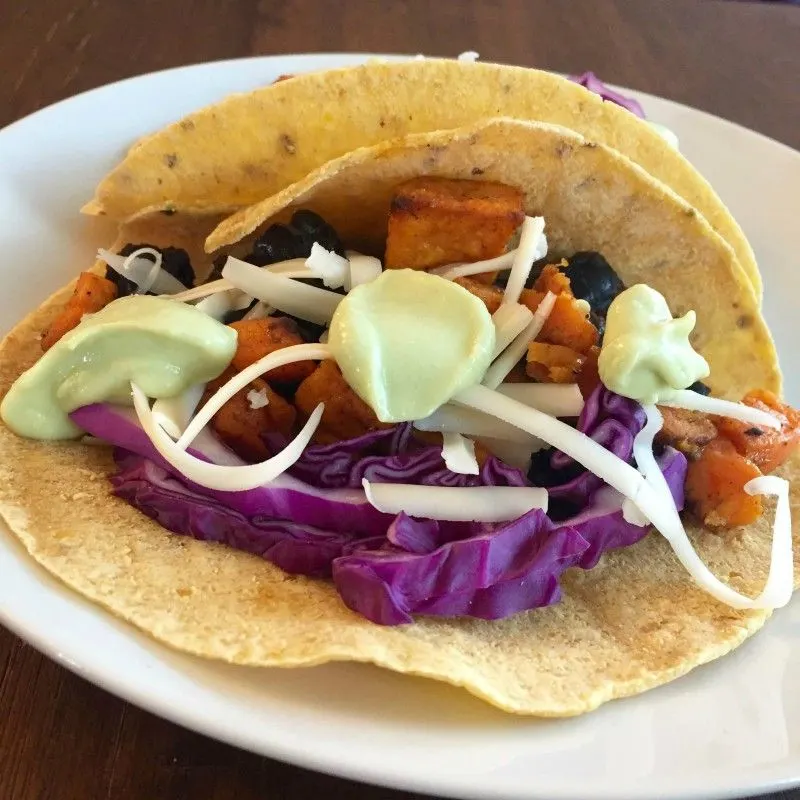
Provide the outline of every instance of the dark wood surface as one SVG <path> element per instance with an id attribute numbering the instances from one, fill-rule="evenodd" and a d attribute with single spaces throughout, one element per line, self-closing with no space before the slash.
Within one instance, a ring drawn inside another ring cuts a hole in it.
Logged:
<path id="1" fill-rule="evenodd" d="M 144 0 L 0 0 L 0 127 L 57 100 L 120 78 L 188 63 L 259 54 L 352 50 L 453 55 L 469 48 L 479 51 L 483 58 L 572 72 L 592 69 L 605 79 L 701 107 L 800 148 L 800 6 L 721 0 L 459 0 L 350 0 L 340 3 L 329 0 Z M 50 662 L 7 631 L 0 629 L 0 800 L 182 800 L 193 797 L 226 800 L 337 798 L 400 800 L 413 795 L 360 785 L 304 771 L 251 755 L 191 733 L 126 704 Z M 800 800 L 800 791 L 781 796 Z"/>

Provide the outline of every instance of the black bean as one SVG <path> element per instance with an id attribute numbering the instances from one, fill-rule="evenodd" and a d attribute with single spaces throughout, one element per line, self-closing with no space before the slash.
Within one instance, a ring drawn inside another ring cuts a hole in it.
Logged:
<path id="1" fill-rule="evenodd" d="M 579 463 L 574 461 L 566 467 L 561 469 L 554 469 L 550 461 L 555 449 L 551 447 L 540 450 L 532 454 L 531 461 L 527 476 L 532 485 L 546 488 L 566 483 L 582 474 L 586 469 Z"/>
<path id="2" fill-rule="evenodd" d="M 280 224 L 273 224 L 257 239 L 252 252 L 245 260 L 257 266 L 264 266 L 296 258 L 307 257 L 310 252 L 310 244 L 307 252 L 303 255 L 302 244 L 289 228 Z"/>
<path id="3" fill-rule="evenodd" d="M 689 390 L 705 396 L 708 396 L 710 393 L 710 387 L 700 381 L 697 381 L 688 387 Z"/>
<path id="4" fill-rule="evenodd" d="M 157 248 L 150 244 L 143 243 L 139 244 L 130 243 L 123 246 L 118 254 L 122 256 L 128 256 L 141 248 L 151 248 L 159 251 L 162 256 L 162 268 L 188 288 L 194 287 L 195 275 L 188 254 L 184 249 L 171 247 Z M 106 277 L 114 282 L 117 286 L 119 296 L 125 296 L 136 293 L 137 289 L 136 284 L 108 267 L 106 271 Z M 145 254 L 141 257 L 154 261 L 151 255 Z"/>
<path id="5" fill-rule="evenodd" d="M 581 507 L 577 504 L 561 498 L 553 498 L 549 500 L 547 515 L 550 519 L 556 522 L 560 522 L 575 516 L 581 512 Z"/>
<path id="6" fill-rule="evenodd" d="M 327 250 L 336 252 L 344 258 L 344 249 L 338 235 L 332 226 L 316 213 L 309 210 L 299 210 L 293 214 L 291 221 L 291 227 L 296 231 L 303 243 L 303 248 L 308 248 L 308 255 L 314 242 L 318 243 Z"/>
<path id="7" fill-rule="evenodd" d="M 571 288 L 575 297 L 587 301 L 595 313 L 604 318 L 612 301 L 625 287 L 620 278 L 602 255 L 593 251 L 583 251 L 575 254 L 569 258 L 567 267 L 562 270 L 570 280 Z"/>

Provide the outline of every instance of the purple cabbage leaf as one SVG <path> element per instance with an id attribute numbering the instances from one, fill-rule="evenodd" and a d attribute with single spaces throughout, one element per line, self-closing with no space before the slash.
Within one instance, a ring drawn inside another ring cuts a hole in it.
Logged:
<path id="1" fill-rule="evenodd" d="M 440 448 L 417 442 L 406 424 L 344 442 L 308 448 L 292 474 L 247 492 L 221 492 L 191 484 L 158 455 L 131 410 L 99 403 L 72 413 L 75 422 L 93 435 L 115 445 L 118 471 L 112 479 L 114 493 L 172 532 L 232 546 L 267 559 L 289 573 L 332 578 L 345 604 L 376 623 L 390 625 L 412 622 L 413 615 L 467 616 L 493 620 L 559 601 L 559 577 L 569 566 L 592 567 L 606 549 L 632 544 L 649 531 L 623 520 L 620 496 L 559 452 L 546 453 L 547 487 L 563 508 L 577 512 L 555 522 L 536 509 L 513 521 L 492 524 L 437 521 L 381 513 L 367 502 L 359 483 L 362 479 L 447 486 L 482 485 L 529 486 L 521 472 L 490 458 L 478 476 L 453 475 L 443 465 Z M 630 460 L 633 439 L 645 420 L 639 405 L 600 389 L 588 400 L 578 424 L 580 429 L 626 460 Z M 195 456 L 217 463 L 243 464 L 206 429 L 191 447 Z M 681 504 L 686 463 L 683 455 L 667 448 L 659 459 L 677 502 Z"/>
<path id="2" fill-rule="evenodd" d="M 600 96 L 603 100 L 611 102 L 624 108 L 632 113 L 636 116 L 642 119 L 646 119 L 645 112 L 641 105 L 636 99 L 622 94 L 605 85 L 593 72 L 588 71 L 578 76 L 570 76 L 570 80 L 581 85 L 590 91 Z"/>

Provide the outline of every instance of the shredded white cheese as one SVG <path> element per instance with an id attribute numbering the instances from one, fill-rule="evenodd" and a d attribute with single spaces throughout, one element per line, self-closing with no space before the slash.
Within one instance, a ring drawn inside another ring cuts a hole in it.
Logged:
<path id="1" fill-rule="evenodd" d="M 486 437 L 505 440 L 523 442 L 532 448 L 540 441 L 517 427 L 493 416 L 470 408 L 465 408 L 449 403 L 441 406 L 429 416 L 414 422 L 413 426 L 419 430 L 431 432 L 456 433 L 468 436 L 481 438 Z"/>
<path id="2" fill-rule="evenodd" d="M 645 407 L 646 417 L 646 423 L 640 432 L 635 436 L 633 444 L 633 457 L 640 473 L 647 479 L 647 470 L 658 469 L 653 452 L 654 439 L 664 422 L 657 408 L 653 414 L 651 407 Z M 625 497 L 622 501 L 622 511 L 624 520 L 639 527 L 643 527 L 650 523 L 648 519 L 630 498 Z"/>
<path id="3" fill-rule="evenodd" d="M 274 274 L 277 274 L 287 278 L 311 278 L 315 276 L 309 268 L 305 258 L 295 258 L 258 268 Z"/>
<path id="4" fill-rule="evenodd" d="M 381 261 L 377 258 L 359 253 L 355 251 L 345 251 L 350 265 L 350 285 L 345 287 L 348 291 L 356 286 L 371 282 L 380 276 L 382 272 L 382 266 Z"/>
<path id="5" fill-rule="evenodd" d="M 452 521 L 501 522 L 515 519 L 537 508 L 547 511 L 548 495 L 546 489 L 522 487 L 444 487 L 401 484 L 371 483 L 364 478 L 363 483 L 368 502 L 380 511 L 391 514 L 405 513 L 412 516 Z"/>
<path id="6" fill-rule="evenodd" d="M 251 409 L 256 410 L 263 408 L 269 405 L 269 400 L 266 388 L 263 388 L 259 390 L 251 390 L 247 393 L 246 398 Z"/>
<path id="7" fill-rule="evenodd" d="M 457 58 L 458 61 L 471 63 L 476 61 L 479 57 L 479 53 L 475 51 L 465 51 L 460 54 Z"/>
<path id="8" fill-rule="evenodd" d="M 496 390 L 505 396 L 510 397 L 526 405 L 555 417 L 578 417 L 583 410 L 584 402 L 578 384 L 503 383 L 498 386 Z"/>
<path id="9" fill-rule="evenodd" d="M 492 316 L 492 320 L 495 327 L 495 348 L 493 356 L 495 359 L 518 335 L 522 333 L 533 318 L 533 312 L 526 306 L 517 303 L 513 304 L 501 305 Z"/>
<path id="10" fill-rule="evenodd" d="M 779 497 L 779 512 L 776 516 L 770 576 L 763 592 L 757 598 L 750 598 L 736 592 L 717 578 L 700 559 L 685 531 L 665 478 L 658 466 L 651 446 L 645 448 L 662 424 L 661 416 L 655 406 L 645 406 L 648 420 L 636 449 L 638 466 L 642 474 L 589 437 L 557 420 L 534 409 L 526 407 L 483 386 L 474 386 L 459 393 L 452 401 L 498 417 L 540 438 L 573 458 L 634 504 L 638 510 L 667 540 L 681 563 L 703 589 L 720 601 L 734 608 L 747 609 L 780 607 L 788 602 L 792 591 L 791 569 L 785 565 L 792 563 L 792 546 L 788 499 L 788 484 L 780 478 L 769 476 L 747 484 L 753 492 L 770 492 Z"/>
<path id="11" fill-rule="evenodd" d="M 508 270 L 512 265 L 516 256 L 517 248 L 496 257 L 471 263 L 460 263 L 450 264 L 429 270 L 431 272 L 452 281 L 458 277 L 467 277 L 488 272 Z"/>
<path id="12" fill-rule="evenodd" d="M 465 437 L 459 433 L 445 432 L 443 438 L 442 456 L 448 470 L 461 474 L 479 475 L 480 470 L 475 453 L 475 442 Z"/>
<path id="13" fill-rule="evenodd" d="M 552 292 L 548 292 L 535 311 L 529 324 L 523 331 L 492 364 L 487 370 L 482 383 L 492 389 L 496 388 L 507 376 L 518 362 L 524 357 L 529 343 L 537 337 L 550 314 L 555 303 L 556 297 Z"/>
<path id="14" fill-rule="evenodd" d="M 171 295 L 171 299 L 183 302 L 189 302 L 207 297 L 218 293 L 230 291 L 235 288 L 229 281 L 222 279 L 209 282 L 193 288 Z"/>
<path id="15" fill-rule="evenodd" d="M 331 351 L 326 344 L 299 344 L 273 351 L 236 374 L 213 395 L 193 418 L 178 441 L 176 446 L 184 451 L 225 403 L 254 380 L 273 369 L 288 364 L 306 360 L 323 360 L 331 357 Z"/>
<path id="16" fill-rule="evenodd" d="M 519 245 L 516 250 L 502 303 L 507 304 L 518 303 L 520 296 L 531 271 L 533 264 L 547 254 L 548 247 L 546 237 L 544 233 L 545 222 L 543 217 L 526 217 L 522 225 Z"/>
<path id="17" fill-rule="evenodd" d="M 313 277 L 322 280 L 325 286 L 331 289 L 337 289 L 343 287 L 350 288 L 350 264 L 347 259 L 340 256 L 333 251 L 329 251 L 318 243 L 314 242 L 309 255 L 305 262 Z"/>
<path id="18" fill-rule="evenodd" d="M 127 256 L 118 255 L 102 248 L 97 251 L 98 258 L 102 260 L 116 272 L 136 284 L 138 293 L 145 293 L 152 290 L 156 294 L 173 294 L 183 292 L 187 288 L 162 267 L 162 253 L 154 248 L 146 247 L 138 249 Z M 144 256 L 152 256 L 152 260 Z"/>
<path id="19" fill-rule="evenodd" d="M 645 483 L 641 475 L 631 466 L 586 435 L 559 420 L 533 408 L 528 407 L 485 386 L 477 385 L 461 391 L 453 398 L 452 402 L 486 413 L 519 428 L 561 450 L 623 494 L 636 499 Z"/>
<path id="20" fill-rule="evenodd" d="M 662 405 L 694 411 L 699 411 L 711 414 L 733 418 L 756 426 L 777 429 L 781 429 L 781 422 L 775 415 L 743 404 L 703 395 L 687 389 L 675 391 L 667 400 L 659 401 Z"/>
<path id="21" fill-rule="evenodd" d="M 279 274 L 275 274 L 230 256 L 222 272 L 223 277 L 236 287 L 250 295 L 265 302 L 279 310 L 297 317 L 319 324 L 327 325 L 344 296 L 333 292 L 307 285 Z"/>
<path id="22" fill-rule="evenodd" d="M 779 608 L 784 606 L 791 600 L 794 582 L 793 551 L 790 499 L 790 485 L 787 480 L 773 475 L 766 475 L 751 480 L 743 487 L 748 494 L 774 495 L 777 499 L 773 529 L 770 567 L 766 583 L 758 599 L 762 603 L 756 607 L 770 608 Z"/>
<path id="23" fill-rule="evenodd" d="M 132 382 L 131 386 L 135 410 L 143 429 L 161 456 L 191 482 L 209 488 L 222 491 L 247 491 L 274 480 L 295 463 L 303 453 L 318 425 L 324 409 L 324 404 L 319 404 L 295 439 L 275 456 L 257 464 L 240 466 L 224 466 L 203 461 L 186 452 L 174 442 L 155 420 L 146 395 L 137 385 Z"/>
<path id="24" fill-rule="evenodd" d="M 684 529 L 665 478 L 658 466 L 651 448 L 634 446 L 638 466 L 660 503 L 659 511 L 663 512 L 655 520 L 651 508 L 656 506 L 648 499 L 644 504 L 636 495 L 631 498 L 667 540 L 678 558 L 698 585 L 722 603 L 738 609 L 767 609 L 783 607 L 790 600 L 793 587 L 792 562 L 792 539 L 789 507 L 788 482 L 774 476 L 762 476 L 747 483 L 744 489 L 752 494 L 775 494 L 778 498 L 778 509 L 775 517 L 770 567 L 766 584 L 760 595 L 755 598 L 749 598 L 737 592 L 718 579 L 701 560 Z M 642 432 L 644 441 L 651 440 L 664 423 L 656 406 L 646 405 L 647 424 Z"/>
<path id="25" fill-rule="evenodd" d="M 198 384 L 191 387 L 176 397 L 159 399 L 154 402 L 152 409 L 152 413 L 155 420 L 173 439 L 178 439 L 186 428 L 202 397 L 206 384 Z"/>
<path id="26" fill-rule="evenodd" d="M 487 437 L 481 437 L 478 441 L 487 450 L 506 464 L 527 473 L 530 467 L 532 453 L 536 452 L 545 446 L 541 441 L 523 434 L 527 438 L 514 441 Z M 537 442 L 532 446 L 526 442 Z"/>
<path id="27" fill-rule="evenodd" d="M 250 297 L 244 293 L 237 290 L 233 289 L 226 292 L 220 292 L 206 297 L 198 302 L 195 306 L 195 308 L 220 321 L 229 313 L 236 310 L 241 310 L 248 307 L 252 301 Z"/>

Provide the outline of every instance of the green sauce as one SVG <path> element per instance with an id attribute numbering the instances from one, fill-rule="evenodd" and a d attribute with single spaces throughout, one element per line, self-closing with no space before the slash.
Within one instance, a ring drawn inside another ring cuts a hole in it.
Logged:
<path id="1" fill-rule="evenodd" d="M 355 287 L 340 303 L 331 322 L 328 343 L 347 382 L 384 423 L 421 419 L 427 416 L 459 391 L 480 381 L 491 360 L 495 336 L 492 320 L 483 303 L 457 284 L 428 273 L 407 269 L 385 271 L 375 281 Z"/>
<path id="2" fill-rule="evenodd" d="M 673 319 L 665 299 L 659 292 L 643 284 L 637 284 L 624 291 L 614 299 L 608 311 L 604 341 L 598 361 L 599 372 L 602 383 L 610 390 L 644 404 L 651 404 L 668 400 L 675 390 L 683 389 L 708 376 L 710 369 L 704 358 L 693 349 L 689 341 L 689 335 L 695 326 L 696 316 L 694 311 L 689 311 L 681 318 Z"/>
<path id="3" fill-rule="evenodd" d="M 130 403 L 130 381 L 136 382 L 151 398 L 176 397 L 191 386 L 217 377 L 232 360 L 237 344 L 237 332 L 189 305 L 172 300 L 149 296 L 132 296 L 115 300 L 99 312 L 87 316 L 55 345 L 32 367 L 17 379 L 0 405 L 0 416 L 10 429 L 24 437 L 50 440 L 75 438 L 83 432 L 68 418 L 69 411 L 96 402 Z"/>

